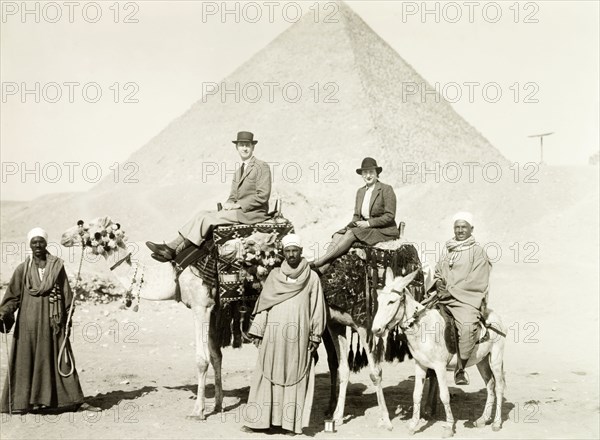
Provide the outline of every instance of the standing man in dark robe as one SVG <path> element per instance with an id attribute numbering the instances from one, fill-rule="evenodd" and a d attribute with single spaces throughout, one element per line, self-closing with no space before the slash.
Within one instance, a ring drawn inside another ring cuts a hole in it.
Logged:
<path id="1" fill-rule="evenodd" d="M 83 402 L 84 398 L 75 366 L 70 344 L 67 335 L 67 317 L 73 294 L 71 290 L 62 259 L 47 253 L 47 234 L 42 228 L 34 228 L 28 233 L 27 240 L 33 254 L 17 267 L 12 276 L 0 307 L 0 330 L 4 332 L 9 331 L 14 321 L 14 312 L 19 311 L 13 338 L 12 348 L 8 363 L 9 369 L 1 400 L 1 413 L 25 413 L 37 410 L 74 410 L 79 409 L 100 410 Z M 61 359 L 59 372 L 59 350 L 65 340 L 64 355 Z"/>
<path id="2" fill-rule="evenodd" d="M 314 355 L 326 325 L 326 306 L 319 278 L 302 256 L 302 246 L 299 236 L 290 233 L 282 239 L 285 260 L 280 268 L 273 269 L 267 279 L 254 309 L 254 318 L 250 331 L 259 346 L 259 354 L 244 415 L 246 424 L 241 429 L 246 432 L 268 429 L 273 426 L 295 433 L 302 433 L 302 428 L 309 425 L 314 389 Z"/>
<path id="3" fill-rule="evenodd" d="M 472 234 L 473 230 L 473 216 L 467 212 L 458 212 L 453 219 L 455 237 L 446 243 L 447 254 L 437 263 L 435 271 L 436 288 L 441 303 L 445 304 L 454 318 L 458 333 L 457 363 L 455 373 L 455 385 L 469 385 L 469 380 L 465 370 L 465 366 L 475 347 L 478 338 L 479 318 L 487 300 L 491 268 L 491 264 L 485 250 L 477 244 Z"/>
<path id="4" fill-rule="evenodd" d="M 146 244 L 153 253 L 151 257 L 162 262 L 173 260 L 178 252 L 193 245 L 201 246 L 207 236 L 215 226 L 233 224 L 255 224 L 268 219 L 268 203 L 271 191 L 271 174 L 269 165 L 253 156 L 254 149 L 257 142 L 251 132 L 241 131 L 233 142 L 242 161 L 241 167 L 235 174 L 231 187 L 230 194 L 221 211 L 202 211 L 197 213 L 185 224 L 180 228 L 178 236 L 170 242 L 163 244 L 159 244 L 148 241 Z"/>

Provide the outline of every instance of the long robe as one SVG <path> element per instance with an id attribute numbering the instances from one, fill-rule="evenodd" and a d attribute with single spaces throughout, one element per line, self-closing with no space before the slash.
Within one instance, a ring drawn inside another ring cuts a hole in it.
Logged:
<path id="1" fill-rule="evenodd" d="M 255 429 L 266 429 L 272 426 L 280 426 L 284 429 L 302 434 L 302 428 L 309 425 L 314 389 L 314 361 L 309 349 L 309 341 L 319 343 L 326 324 L 326 305 L 318 276 L 305 263 L 305 269 L 295 282 L 301 282 L 305 279 L 305 286 L 295 295 L 287 295 L 283 301 L 257 313 L 250 329 L 251 334 L 262 338 L 256 368 L 252 379 L 248 402 L 245 408 L 244 417 L 246 426 Z M 279 267 L 270 272 L 269 278 L 274 277 L 278 278 L 280 283 L 289 283 Z M 268 295 L 265 291 L 271 284 L 268 279 L 262 292 Z M 292 288 L 295 283 L 290 281 Z"/>
<path id="2" fill-rule="evenodd" d="M 28 259 L 17 267 L 12 276 L 0 307 L 0 316 L 19 311 L 13 337 L 13 341 L 9 364 L 12 413 L 27 412 L 37 407 L 44 406 L 57 409 L 73 409 L 83 402 L 84 398 L 76 369 L 67 377 L 62 377 L 58 371 L 57 364 L 59 349 L 65 337 L 66 321 L 72 294 L 62 260 L 48 254 L 45 277 L 51 276 L 48 271 L 48 266 L 53 263 L 58 265 L 51 290 L 32 293 L 28 288 L 39 289 L 41 282 L 35 262 Z M 4 385 L 1 402 L 1 413 L 9 412 L 9 389 L 7 377 Z M 53 325 L 51 318 L 51 294 L 58 294 L 58 310 L 60 317 Z M 61 370 L 66 373 L 70 370 L 70 365 L 63 360 Z M 64 350 L 72 354 L 69 339 Z"/>
<path id="3" fill-rule="evenodd" d="M 447 306 L 455 319 L 459 337 L 459 351 L 462 359 L 468 359 L 478 339 L 480 310 L 483 302 L 487 300 L 489 288 L 489 278 L 491 270 L 491 264 L 483 248 L 477 245 L 460 251 L 456 259 L 450 264 L 451 259 L 448 253 L 436 265 L 434 278 L 445 280 L 448 291 L 452 297 L 440 301 Z"/>

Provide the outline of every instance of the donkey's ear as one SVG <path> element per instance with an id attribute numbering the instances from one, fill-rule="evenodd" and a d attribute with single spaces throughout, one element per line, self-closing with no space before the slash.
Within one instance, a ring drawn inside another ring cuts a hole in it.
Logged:
<path id="1" fill-rule="evenodd" d="M 397 277 L 393 284 L 394 290 L 394 291 L 401 292 L 413 281 L 417 274 L 418 274 L 419 270 L 418 269 L 403 277 Z"/>
<path id="2" fill-rule="evenodd" d="M 386 273 L 385 286 L 392 286 L 392 285 L 394 281 L 394 277 L 392 269 L 389 267 L 386 268 Z"/>

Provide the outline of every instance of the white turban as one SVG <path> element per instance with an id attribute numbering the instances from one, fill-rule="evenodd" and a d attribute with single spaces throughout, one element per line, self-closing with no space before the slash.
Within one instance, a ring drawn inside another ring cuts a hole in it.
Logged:
<path id="1" fill-rule="evenodd" d="M 40 237 L 44 238 L 47 243 L 48 241 L 48 236 L 47 232 L 43 229 L 39 227 L 35 227 L 28 232 L 27 237 L 27 244 L 30 244 L 31 240 L 36 237 Z"/>
<path id="2" fill-rule="evenodd" d="M 284 236 L 281 241 L 282 241 L 283 249 L 290 246 L 296 246 L 300 248 L 302 248 L 302 242 L 300 237 L 296 234 L 289 234 L 285 236 Z"/>
<path id="3" fill-rule="evenodd" d="M 467 222 L 471 226 L 473 226 L 473 216 L 471 213 L 462 211 L 457 213 L 453 216 L 452 222 L 453 224 L 458 220 L 463 220 Z"/>

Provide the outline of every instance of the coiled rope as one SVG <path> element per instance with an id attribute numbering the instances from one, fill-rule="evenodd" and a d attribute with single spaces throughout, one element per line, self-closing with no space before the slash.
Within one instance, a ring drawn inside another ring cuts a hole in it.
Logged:
<path id="1" fill-rule="evenodd" d="M 85 249 L 85 244 L 82 236 L 81 239 L 81 247 L 82 251 L 76 278 L 75 286 L 72 290 L 72 296 L 68 314 L 65 324 L 65 328 L 64 337 L 59 352 L 57 362 L 58 373 L 63 377 L 68 377 L 73 373 L 75 368 L 73 359 L 72 350 L 70 345 L 67 350 L 67 342 L 69 337 L 71 325 L 72 313 L 73 313 L 75 297 L 79 286 L 81 272 Z M 68 373 L 63 373 L 61 366 L 61 361 L 65 356 L 66 353 L 65 364 L 70 365 L 70 369 Z"/>

